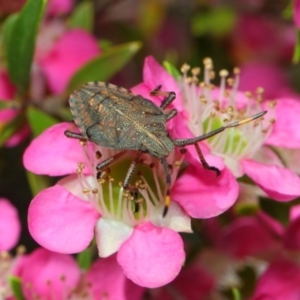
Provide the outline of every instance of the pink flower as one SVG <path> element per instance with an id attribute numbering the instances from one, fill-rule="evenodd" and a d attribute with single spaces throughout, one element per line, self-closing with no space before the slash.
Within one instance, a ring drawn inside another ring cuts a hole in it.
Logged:
<path id="1" fill-rule="evenodd" d="M 135 284 L 131 281 L 126 278 L 121 268 L 117 262 L 115 254 L 107 258 L 96 260 L 88 271 L 85 275 L 85 280 L 91 287 L 93 297 L 90 298 L 96 300 L 106 299 L 111 300 L 115 299 L 122 300 L 136 300 L 141 299 L 145 289 Z"/>
<path id="2" fill-rule="evenodd" d="M 7 200 L 3 198 L 0 198 L 0 251 L 12 249 L 17 243 L 19 239 L 21 230 L 21 226 L 18 215 L 17 209 Z"/>
<path id="3" fill-rule="evenodd" d="M 131 299 L 137 300 L 141 298 L 144 289 L 134 284 L 125 277 L 119 265 L 117 264 L 115 256 L 105 259 L 95 261 L 89 270 L 85 272 L 81 271 L 73 257 L 69 255 L 56 253 L 42 248 L 39 248 L 30 254 L 21 256 L 14 267 L 13 274 L 21 279 L 22 287 L 22 291 L 25 297 L 29 300 L 37 298 L 47 300 L 53 299 L 53 295 L 58 300 L 78 300 L 82 299 L 91 300 L 102 299 L 106 296 L 106 299 L 118 299 L 122 300 Z"/>
<path id="4" fill-rule="evenodd" d="M 51 250 L 66 253 L 80 252 L 88 246 L 95 234 L 100 257 L 106 257 L 118 251 L 117 259 L 127 277 L 141 286 L 154 287 L 163 285 L 174 279 L 179 272 L 184 260 L 183 243 L 177 231 L 191 232 L 189 215 L 209 217 L 220 213 L 229 207 L 237 197 L 237 188 L 234 181 L 229 172 L 224 172 L 220 177 L 210 174 L 204 179 L 200 189 L 197 171 L 201 171 L 199 164 L 182 175 L 179 179 L 189 181 L 189 190 L 185 197 L 186 189 L 181 191 L 176 182 L 171 192 L 173 200 L 166 218 L 162 217 L 164 202 L 162 188 L 165 178 L 162 166 L 154 159 L 147 155 L 143 155 L 142 173 L 135 182 L 143 201 L 139 213 L 133 214 L 130 197 L 123 195 L 123 190 L 117 182 L 124 179 L 133 154 L 129 151 L 120 162 L 113 165 L 109 174 L 103 173 L 100 180 L 96 181 L 96 166 L 99 162 L 95 153 L 102 152 L 102 159 L 112 156 L 116 152 L 90 143 L 82 146 L 75 140 L 66 138 L 63 133 L 72 126 L 66 122 L 50 128 L 32 142 L 25 152 L 24 161 L 25 167 L 35 173 L 52 175 L 74 174 L 64 178 L 56 185 L 40 192 L 32 201 L 29 210 L 29 230 L 38 243 Z M 168 163 L 173 165 L 171 178 L 174 182 L 183 159 L 182 155 L 173 152 L 168 158 Z M 202 191 L 204 196 L 199 198 Z M 180 186 L 184 187 L 183 182 Z"/>
<path id="5" fill-rule="evenodd" d="M 0 101 L 6 101 L 4 102 L 10 101 L 15 97 L 16 89 L 11 82 L 6 71 L 0 69 Z M 23 126 L 20 130 L 15 133 L 6 141 L 5 146 L 9 147 L 13 147 L 23 141 L 28 135 L 29 130 L 28 126 Z M 19 114 L 19 109 L 15 108 L 5 108 L 0 111 L 0 128 L 10 122 L 14 120 Z"/>
<path id="6" fill-rule="evenodd" d="M 281 299 L 290 300 L 298 300 L 300 296 L 300 287 L 299 283 L 300 279 L 300 267 L 295 263 L 285 258 L 280 257 L 269 266 L 259 279 L 253 296 L 250 300 L 283 300 Z"/>
<path id="7" fill-rule="evenodd" d="M 37 62 L 40 64 L 42 71 L 45 75 L 46 79 L 51 90 L 55 94 L 59 94 L 63 92 L 67 86 L 68 83 L 74 73 L 78 70 L 86 63 L 101 53 L 96 39 L 88 33 L 80 29 L 74 29 L 65 32 L 55 43 L 48 53 Z"/>
<path id="8" fill-rule="evenodd" d="M 25 297 L 30 300 L 38 298 L 51 300 L 54 294 L 56 299 L 61 300 L 66 299 L 77 286 L 80 279 L 80 271 L 73 257 L 68 255 L 51 252 L 45 249 L 39 248 L 29 255 L 22 256 L 17 264 L 13 273 L 22 279 L 22 291 Z"/>
<path id="9" fill-rule="evenodd" d="M 277 16 L 268 15 L 263 13 L 258 14 L 250 13 L 240 13 L 238 16 L 238 20 L 233 32 L 231 35 L 231 51 L 236 61 L 243 63 L 251 61 L 262 60 L 266 62 L 284 60 L 290 61 L 292 56 L 295 43 L 295 35 L 293 26 L 289 23 L 283 20 L 279 20 Z"/>
<path id="10" fill-rule="evenodd" d="M 201 265 L 193 263 L 193 265 L 183 268 L 177 278 L 173 281 L 167 285 L 156 290 L 155 289 L 150 291 L 154 300 L 170 300 L 174 299 L 174 295 L 179 298 L 193 300 L 203 300 L 208 299 L 211 293 L 215 287 L 215 280 L 211 274 L 204 268 Z"/>
<path id="11" fill-rule="evenodd" d="M 294 0 L 293 3 L 293 16 L 294 22 L 297 28 L 300 29 L 300 1 L 298 0 Z"/>
<path id="12" fill-rule="evenodd" d="M 73 0 L 50 0 L 48 2 L 46 11 L 47 15 L 54 16 L 70 13 L 73 7 Z"/>
<path id="13" fill-rule="evenodd" d="M 257 62 L 253 62 L 247 63 L 241 66 L 239 89 L 242 91 L 255 91 L 259 87 L 263 87 L 264 91 L 264 98 L 278 100 L 283 97 L 300 98 L 291 87 L 286 76 L 283 69 L 276 65 L 277 64 L 261 61 Z"/>
<path id="14" fill-rule="evenodd" d="M 198 136 L 217 128 L 224 123 L 242 119 L 267 109 L 268 113 L 263 120 L 257 120 L 226 131 L 201 143 L 204 155 L 210 165 L 216 166 L 224 172 L 228 167 L 237 178 L 245 175 L 249 176 L 269 197 L 279 201 L 289 201 L 300 195 L 300 180 L 296 174 L 284 167 L 276 155 L 264 145 L 288 147 L 294 148 L 300 146 L 299 132 L 293 128 L 297 125 L 300 108 L 300 104 L 294 100 L 290 99 L 279 101 L 276 106 L 274 102 L 262 103 L 262 90 L 258 89 L 256 95 L 245 94 L 238 91 L 239 75 L 239 70 L 235 69 L 235 78 L 228 78 L 228 73 L 225 69 L 220 72 L 221 80 L 220 89 L 213 88 L 210 82 L 210 75 L 213 71 L 213 62 L 209 59 L 204 60 L 204 81 L 198 85 L 198 77 L 199 69 L 194 68 L 190 77 L 188 73 L 189 68 L 186 64 L 182 69 L 184 75 L 176 82 L 152 57 L 148 57 L 145 62 L 144 71 L 144 83 L 133 90 L 143 92 L 147 88 L 151 90 L 156 85 L 163 82 L 163 90 L 175 91 L 178 99 L 173 103 L 180 113 L 173 121 L 171 131 L 173 137 L 184 137 L 192 135 Z M 194 159 L 199 159 L 196 151 L 191 148 L 190 153 Z M 155 74 L 155 81 L 147 79 L 152 77 L 148 74 Z M 226 86 L 226 79 L 230 84 L 227 90 Z"/>

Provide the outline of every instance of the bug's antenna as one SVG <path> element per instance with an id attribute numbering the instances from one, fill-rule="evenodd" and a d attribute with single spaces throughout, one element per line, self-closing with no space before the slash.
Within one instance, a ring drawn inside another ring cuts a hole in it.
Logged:
<path id="1" fill-rule="evenodd" d="M 225 128 L 230 128 L 239 126 L 250 122 L 261 117 L 267 113 L 267 111 L 263 111 L 261 112 L 256 114 L 250 117 L 244 119 L 240 121 L 234 122 L 227 125 L 222 126 Z"/>
<path id="2" fill-rule="evenodd" d="M 173 144 L 178 147 L 183 147 L 189 145 L 194 145 L 194 144 L 207 139 L 227 129 L 227 128 L 231 128 L 239 126 L 245 124 L 261 117 L 267 113 L 267 111 L 263 111 L 261 112 L 256 114 L 250 117 L 244 119 L 240 121 L 238 121 L 225 125 L 210 132 L 204 134 L 200 136 L 192 138 L 188 138 L 180 139 L 173 140 Z"/>
<path id="3" fill-rule="evenodd" d="M 165 158 L 160 158 L 160 160 L 164 168 L 166 176 L 166 193 L 164 207 L 163 213 L 163 217 L 165 217 L 166 216 L 171 202 L 170 193 L 171 177 L 170 173 L 169 166 Z"/>

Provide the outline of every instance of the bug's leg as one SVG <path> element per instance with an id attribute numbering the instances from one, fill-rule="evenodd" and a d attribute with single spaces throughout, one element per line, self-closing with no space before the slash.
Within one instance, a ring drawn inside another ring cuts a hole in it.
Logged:
<path id="1" fill-rule="evenodd" d="M 165 109 L 169 104 L 175 100 L 176 96 L 177 95 L 173 92 L 166 92 L 160 91 L 161 87 L 161 85 L 160 85 L 153 90 L 150 93 L 151 96 L 163 96 L 165 97 L 162 102 L 160 106 L 161 109 Z"/>
<path id="2" fill-rule="evenodd" d="M 177 110 L 176 109 L 172 109 L 167 115 L 167 121 L 168 121 L 177 115 Z"/>
<path id="3" fill-rule="evenodd" d="M 231 128 L 239 126 L 254 120 L 261 117 L 265 114 L 266 114 L 266 111 L 263 111 L 243 120 L 231 123 L 223 126 L 217 129 L 197 137 L 193 138 L 179 139 L 173 140 L 173 144 L 178 147 L 183 147 L 189 145 L 195 145 L 198 154 L 201 162 L 204 167 L 215 171 L 218 176 L 220 171 L 217 168 L 209 166 L 205 160 L 198 144 L 197 143 L 204 140 L 209 138 L 223 131 L 228 128 Z"/>
<path id="4" fill-rule="evenodd" d="M 141 151 L 138 151 L 136 156 L 134 160 L 131 164 L 128 170 L 124 181 L 122 187 L 127 190 L 132 194 L 134 201 L 134 212 L 138 212 L 139 211 L 138 194 L 138 189 L 135 187 L 129 185 L 131 179 L 133 175 L 140 160 L 142 153 Z"/>
<path id="5" fill-rule="evenodd" d="M 216 172 L 217 177 L 218 175 L 219 177 L 221 173 L 220 171 L 217 167 L 211 166 L 208 164 L 204 157 L 200 147 L 198 143 L 196 143 L 194 144 L 199 158 L 201 163 L 205 170 L 206 169 L 211 170 L 215 172 Z"/>
<path id="6" fill-rule="evenodd" d="M 70 130 L 66 130 L 64 133 L 67 137 L 76 139 L 85 140 L 87 139 L 85 138 L 84 138 L 82 134 L 69 131 Z"/>
<path id="7" fill-rule="evenodd" d="M 123 151 L 116 154 L 115 155 L 108 158 L 101 162 L 96 166 L 96 170 L 98 171 L 96 176 L 98 180 L 101 176 L 101 171 L 114 162 L 124 155 L 126 152 L 127 151 Z"/>
<path id="8" fill-rule="evenodd" d="M 171 176 L 168 163 L 167 162 L 165 158 L 160 158 L 160 160 L 164 168 L 164 169 L 166 176 L 166 193 L 164 207 L 163 213 L 163 217 L 165 217 L 167 214 L 170 204 L 171 201 L 170 196 L 170 190 L 171 180 Z"/>

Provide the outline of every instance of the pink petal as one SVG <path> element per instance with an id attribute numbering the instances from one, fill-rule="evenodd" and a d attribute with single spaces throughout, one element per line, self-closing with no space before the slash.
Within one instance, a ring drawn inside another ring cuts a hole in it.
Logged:
<path id="1" fill-rule="evenodd" d="M 211 298 L 209 296 L 216 284 L 214 278 L 205 269 L 198 266 L 193 266 L 181 270 L 180 274 L 176 277 L 174 281 L 167 285 L 157 290 L 154 290 L 153 293 L 156 296 L 152 299 L 159 300 L 174 300 L 174 293 L 180 297 L 179 299 L 198 300 L 206 300 Z"/>
<path id="2" fill-rule="evenodd" d="M 75 253 L 86 249 L 94 236 L 94 228 L 99 217 L 99 215 L 89 203 L 81 200 L 59 185 L 55 185 L 40 192 L 30 203 L 28 215 L 28 222 L 29 230 L 33 238 L 41 245 L 50 250 L 62 253 Z"/>
<path id="3" fill-rule="evenodd" d="M 300 195 L 300 180 L 298 176 L 294 173 L 288 169 L 279 167 L 274 165 L 269 165 L 261 163 L 251 160 L 243 160 L 242 164 L 244 171 L 265 193 L 272 198 L 276 200 L 285 202 L 294 199 Z"/>
<path id="4" fill-rule="evenodd" d="M 129 299 L 131 300 L 135 300 L 141 299 L 143 293 L 145 289 L 141 287 L 136 285 L 132 282 L 126 278 L 121 268 L 117 263 L 115 255 L 114 255 L 104 259 L 99 259 L 95 262 L 93 264 L 89 271 L 87 272 L 86 277 L 87 282 L 91 283 L 91 287 L 94 295 L 94 299 L 102 299 L 102 296 L 108 299 L 112 299 L 125 300 Z"/>
<path id="5" fill-rule="evenodd" d="M 145 98 L 152 99 L 152 97 L 149 97 L 149 92 L 151 91 L 160 85 L 162 85 L 161 91 L 165 91 L 169 92 L 173 91 L 176 95 L 176 99 L 172 102 L 173 106 L 179 111 L 183 111 L 182 101 L 182 97 L 181 92 L 175 79 L 160 65 L 158 63 L 152 56 L 147 56 L 144 63 L 143 73 L 143 77 L 144 85 L 138 86 L 132 89 L 131 90 L 135 93 L 143 95 Z M 161 99 L 164 97 L 160 97 Z"/>
<path id="6" fill-rule="evenodd" d="M 126 276 L 138 285 L 151 288 L 158 287 L 166 284 L 173 280 L 179 273 L 185 258 L 185 255 L 183 247 L 183 242 L 179 234 L 167 228 L 156 227 L 150 223 L 147 223 L 136 226 L 130 238 L 120 247 L 117 258 L 118 262 L 121 266 Z"/>
<path id="7" fill-rule="evenodd" d="M 299 30 L 300 28 L 300 1 L 298 0 L 294 0 L 293 3 L 293 19 L 295 24 L 298 28 Z"/>
<path id="8" fill-rule="evenodd" d="M 0 251 L 12 249 L 17 243 L 19 239 L 21 230 L 21 225 L 20 223 L 17 209 L 7 200 L 3 198 L 0 198 Z"/>
<path id="9" fill-rule="evenodd" d="M 276 99 L 283 96 L 294 95 L 295 93 L 289 85 L 288 80 L 284 71 L 277 64 L 266 62 L 260 61 L 258 62 L 251 62 L 246 64 L 241 67 L 240 79 L 239 88 L 242 91 L 248 91 L 255 92 L 258 87 L 263 87 L 264 91 L 263 97 L 267 100 Z"/>
<path id="10" fill-rule="evenodd" d="M 0 71 L 0 99 L 3 100 L 9 100 L 14 98 L 16 92 L 16 88 L 13 85 L 10 80 L 7 72 L 5 71 Z"/>
<path id="11" fill-rule="evenodd" d="M 31 131 L 29 126 L 27 125 L 29 124 L 24 124 L 24 126 L 18 131 L 14 134 L 5 142 L 5 146 L 8 147 L 14 147 L 22 142 L 30 135 Z"/>
<path id="12" fill-rule="evenodd" d="M 265 228 L 258 218 L 252 217 L 239 217 L 239 218 L 230 223 L 228 226 L 223 229 L 222 237 L 220 246 L 223 252 L 225 252 L 235 257 L 239 258 L 243 258 L 248 256 L 252 256 L 264 253 L 267 253 L 274 249 L 275 245 L 275 240 L 267 228 Z"/>
<path id="13" fill-rule="evenodd" d="M 300 218 L 300 205 L 298 204 L 293 206 L 290 209 L 290 213 L 289 218 L 290 216 L 290 221 L 292 221 L 298 218 L 299 216 Z"/>
<path id="14" fill-rule="evenodd" d="M 300 102 L 298 100 L 286 98 L 278 99 L 275 109 L 275 122 L 271 134 L 265 143 L 268 145 L 294 149 L 299 149 L 300 145 L 300 131 L 297 129 L 299 125 L 300 106 Z"/>
<path id="15" fill-rule="evenodd" d="M 47 14 L 53 16 L 59 15 L 62 14 L 66 14 L 70 12 L 71 12 L 73 5 L 73 0 L 49 0 L 47 6 Z"/>
<path id="16" fill-rule="evenodd" d="M 78 132 L 77 128 L 73 124 L 65 122 L 53 126 L 44 131 L 41 135 L 34 139 L 25 151 L 23 158 L 23 161 L 25 168 L 34 173 L 39 174 L 46 174 L 52 176 L 57 176 L 75 173 L 79 162 L 84 162 L 85 160 L 82 148 L 78 140 L 69 138 L 64 135 L 64 131 L 67 130 Z M 87 167 L 83 171 L 88 172 Z"/>
<path id="17" fill-rule="evenodd" d="M 299 216 L 291 222 L 286 229 L 285 233 L 283 237 L 283 243 L 286 248 L 292 250 L 299 250 L 300 248 L 300 218 Z"/>
<path id="18" fill-rule="evenodd" d="M 80 29 L 75 29 L 69 31 L 62 36 L 56 43 L 46 57 L 41 60 L 41 66 L 44 72 L 51 90 L 54 94 L 59 94 L 63 92 L 72 76 L 86 63 L 98 55 L 99 55 L 100 51 L 97 40 L 90 34 Z"/>
<path id="19" fill-rule="evenodd" d="M 300 268 L 296 264 L 284 259 L 279 259 L 272 263 L 259 279 L 253 296 L 250 300 L 284 300 L 282 299 L 291 300 L 299 300 L 300 290 Z"/>
<path id="20" fill-rule="evenodd" d="M 44 249 L 41 248 L 37 249 L 29 255 L 20 260 L 20 265 L 18 266 L 16 275 L 22 279 L 22 290 L 27 300 L 42 299 L 52 299 L 54 294 L 56 300 L 64 300 L 67 295 L 69 295 L 79 282 L 80 276 L 80 270 L 77 265 L 75 259 L 70 255 L 55 253 Z"/>
<path id="21" fill-rule="evenodd" d="M 180 204 L 191 217 L 198 218 L 208 218 L 219 215 L 231 207 L 238 197 L 238 185 L 235 178 L 227 168 L 225 168 L 221 171 L 221 175 L 217 177 L 215 172 L 203 169 L 200 163 L 195 164 L 188 166 L 184 172 L 175 183 L 171 192 L 171 198 Z"/>

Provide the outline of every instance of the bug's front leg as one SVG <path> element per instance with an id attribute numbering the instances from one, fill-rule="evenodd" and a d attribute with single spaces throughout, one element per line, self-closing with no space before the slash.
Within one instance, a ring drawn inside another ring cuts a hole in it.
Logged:
<path id="1" fill-rule="evenodd" d="M 134 160 L 131 164 L 128 170 L 124 181 L 122 185 L 122 186 L 124 189 L 129 191 L 133 197 L 134 203 L 134 212 L 138 212 L 139 211 L 138 192 L 138 188 L 130 185 L 130 181 L 133 175 L 140 160 L 142 153 L 141 151 L 138 151 L 136 156 Z"/>
<path id="2" fill-rule="evenodd" d="M 63 133 L 67 136 L 67 137 L 81 140 L 86 140 L 85 136 L 84 138 L 83 135 L 81 133 L 77 133 L 67 130 Z"/>
<path id="3" fill-rule="evenodd" d="M 165 109 L 169 104 L 175 100 L 176 96 L 177 95 L 173 92 L 168 92 L 160 91 L 161 87 L 161 85 L 160 85 L 150 92 L 151 97 L 152 96 L 163 96 L 165 97 L 162 102 L 160 106 L 161 109 Z"/>

